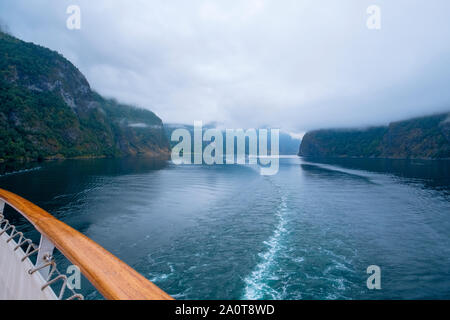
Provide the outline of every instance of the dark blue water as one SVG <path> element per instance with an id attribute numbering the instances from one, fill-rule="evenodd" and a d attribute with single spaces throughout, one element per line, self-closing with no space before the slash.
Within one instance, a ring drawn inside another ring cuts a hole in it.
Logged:
<path id="1" fill-rule="evenodd" d="M 176 298 L 183 299 L 449 299 L 450 292 L 450 163 L 442 161 L 344 160 L 312 161 L 294 157 L 281 159 L 279 174 L 272 176 L 260 176 L 258 169 L 250 166 L 177 166 L 165 161 L 143 159 L 97 160 L 75 160 L 42 164 L 33 170 L 0 176 L 0 186 L 28 198 L 111 251 Z M 370 291 L 366 285 L 368 265 L 378 265 L 381 269 L 381 290 Z M 101 298 L 84 280 L 82 290 L 87 298 Z M 22 219 L 11 216 L 21 229 L 32 230 Z"/>

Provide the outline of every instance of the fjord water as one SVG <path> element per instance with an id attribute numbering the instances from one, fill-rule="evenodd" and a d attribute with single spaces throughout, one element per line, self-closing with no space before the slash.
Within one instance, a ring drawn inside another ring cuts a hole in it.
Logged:
<path id="1" fill-rule="evenodd" d="M 257 168 L 248 165 L 204 166 L 190 165 L 176 166 L 167 161 L 143 159 L 128 159 L 72 160 L 42 164 L 33 169 L 0 176 L 0 187 L 17 193 L 29 199 L 88 236 L 122 259 L 177 299 L 450 299 L 450 163 L 446 161 L 344 160 L 317 161 L 289 157 L 280 159 L 280 172 L 273 176 L 260 176 Z M 381 290 L 368 290 L 366 268 L 377 264 L 381 269 Z M 81 291 L 89 299 L 100 298 L 99 294 L 84 280 Z M 32 227 L 9 211 L 8 215 L 18 227 L 31 233 Z M 65 261 L 57 257 L 64 270 Z"/>

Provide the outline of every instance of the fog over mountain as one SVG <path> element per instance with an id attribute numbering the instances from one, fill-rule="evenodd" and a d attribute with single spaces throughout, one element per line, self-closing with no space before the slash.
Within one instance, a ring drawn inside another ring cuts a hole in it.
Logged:
<path id="1" fill-rule="evenodd" d="M 16 37 L 57 50 L 76 65 L 100 94 L 153 110 L 166 122 L 192 124 L 194 120 L 217 121 L 229 127 L 279 127 L 294 133 L 325 127 L 359 126 L 384 124 L 388 122 L 450 109 L 450 32 L 450 2 L 446 0 L 396 0 L 342 0 L 294 0 L 162 1 L 88 0 L 66 1 L 40 0 L 31 2 L 23 0 L 1 0 L 0 5 L 0 19 Z M 70 30 L 66 28 L 67 7 L 73 4 L 79 5 L 81 12 L 81 30 Z M 368 6 L 374 4 L 381 8 L 381 30 L 369 30 L 366 25 Z"/>

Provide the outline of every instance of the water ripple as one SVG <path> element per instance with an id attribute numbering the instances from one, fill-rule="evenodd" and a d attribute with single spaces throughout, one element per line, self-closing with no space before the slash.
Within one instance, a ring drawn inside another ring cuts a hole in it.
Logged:
<path id="1" fill-rule="evenodd" d="M 272 280 L 278 280 L 275 269 L 279 252 L 283 250 L 284 246 L 283 243 L 284 237 L 287 231 L 286 226 L 287 222 L 285 216 L 288 209 L 285 196 L 283 195 L 280 203 L 277 209 L 276 215 L 278 219 L 278 223 L 272 236 L 268 240 L 264 242 L 268 250 L 259 254 L 260 262 L 249 276 L 244 279 L 246 285 L 244 295 L 244 299 L 256 300 L 268 297 L 271 299 L 280 299 L 282 298 L 281 294 L 272 288 L 269 283 Z"/>

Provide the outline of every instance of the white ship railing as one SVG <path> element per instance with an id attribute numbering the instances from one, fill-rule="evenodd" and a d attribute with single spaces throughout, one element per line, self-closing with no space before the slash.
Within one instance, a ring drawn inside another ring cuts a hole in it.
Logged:
<path id="1" fill-rule="evenodd" d="M 0 240 L 6 243 L 2 250 L 7 250 L 5 246 L 9 247 L 8 257 L 11 261 L 18 257 L 25 265 L 31 282 L 33 277 L 37 277 L 34 281 L 41 281 L 40 290 L 46 293 L 47 298 L 63 299 L 66 295 L 70 299 L 83 299 L 82 295 L 78 293 L 69 285 L 67 276 L 59 272 L 53 257 L 53 252 L 56 247 L 68 260 L 79 268 L 81 272 L 102 295 L 108 299 L 147 300 L 167 300 L 172 299 L 170 296 L 115 256 L 87 237 L 51 215 L 41 208 L 13 193 L 0 189 Z M 41 235 L 40 243 L 38 247 L 21 232 L 4 217 L 4 205 L 10 206 L 28 220 Z M 58 295 L 52 293 L 51 286 L 59 282 Z M 34 265 L 29 258 L 36 255 L 36 260 Z M 0 275 L 7 276 L 4 271 L 0 270 Z M 1 261 L 4 257 L 0 256 L 0 267 Z M 14 274 L 17 270 L 11 270 Z M 11 257 L 13 251 L 15 256 Z"/>
<path id="2" fill-rule="evenodd" d="M 84 299 L 83 295 L 79 294 L 70 286 L 68 286 L 68 278 L 58 270 L 56 262 L 53 258 L 52 253 L 48 249 L 44 255 L 44 250 L 40 251 L 40 246 L 36 246 L 31 239 L 25 237 L 23 233 L 18 231 L 14 225 L 13 225 L 0 213 L 0 240 L 6 245 L 11 244 L 6 249 L 13 250 L 15 254 L 7 256 L 0 257 L 0 262 L 8 257 L 11 261 L 5 261 L 0 265 L 8 263 L 11 267 L 16 268 L 15 272 L 16 276 L 11 276 L 10 274 L 6 274 L 6 270 L 0 270 L 5 278 L 14 279 L 11 285 L 17 287 L 11 289 L 14 293 L 9 296 L 5 293 L 4 298 L 18 299 L 23 298 L 34 298 L 45 297 L 48 299 L 52 299 L 56 298 L 62 300 L 69 290 L 69 295 L 65 300 Z M 31 283 L 25 293 L 21 286 L 20 282 L 30 281 L 27 276 L 31 278 L 38 271 L 41 276 L 36 278 L 37 285 L 41 291 L 47 291 L 46 294 L 38 294 L 31 292 L 30 287 L 34 285 Z M 51 286 L 60 281 L 59 294 L 56 296 Z M 24 263 L 23 269 L 17 266 L 17 262 L 11 260 L 18 259 L 22 265 Z M 3 211 L 5 203 L 0 200 L 0 211 Z M 34 264 L 30 261 L 32 256 L 37 256 Z M 24 271 L 28 274 L 17 274 Z M 6 290 L 6 286 L 2 290 Z"/>

